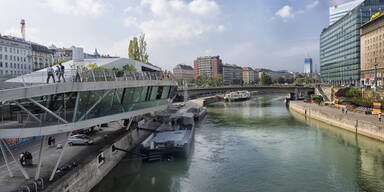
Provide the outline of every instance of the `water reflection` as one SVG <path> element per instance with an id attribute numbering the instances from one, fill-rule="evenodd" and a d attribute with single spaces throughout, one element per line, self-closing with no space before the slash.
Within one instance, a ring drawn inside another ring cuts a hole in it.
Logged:
<path id="1" fill-rule="evenodd" d="M 166 192 L 170 191 L 205 192 L 218 191 L 222 192 L 245 191 L 310 191 L 314 192 L 333 191 L 384 191 L 384 144 L 379 142 L 333 127 L 317 121 L 306 119 L 298 113 L 289 112 L 283 103 L 284 95 L 266 95 L 257 97 L 245 102 L 223 103 L 216 103 L 208 106 L 208 116 L 196 130 L 193 153 L 188 160 L 178 160 L 171 162 L 143 163 L 139 160 L 124 160 L 93 190 L 94 192 L 105 191 L 115 192 L 146 191 Z"/>
<path id="2" fill-rule="evenodd" d="M 347 147 L 351 147 L 355 150 L 357 155 L 355 160 L 356 164 L 356 170 L 358 178 L 358 184 L 362 191 L 384 191 L 384 145 L 382 142 L 371 139 L 342 129 L 331 126 L 322 122 L 316 120 L 308 119 L 294 111 L 291 111 L 292 116 L 296 119 L 311 126 L 311 127 L 319 130 L 319 134 L 324 134 L 324 136 L 336 138 L 339 143 L 341 143 Z"/>

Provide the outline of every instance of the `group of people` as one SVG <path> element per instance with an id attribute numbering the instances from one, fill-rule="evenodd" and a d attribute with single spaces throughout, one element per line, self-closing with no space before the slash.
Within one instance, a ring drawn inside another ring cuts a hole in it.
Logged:
<path id="1" fill-rule="evenodd" d="M 65 81 L 66 81 L 64 76 L 65 68 L 60 62 L 59 65 L 56 65 L 56 70 L 51 64 L 47 69 L 47 83 L 48 85 L 49 81 L 51 78 L 52 77 L 54 83 L 56 82 L 55 79 L 55 75 L 57 78 L 59 83 L 60 81 L 61 83 L 61 77 L 65 83 Z"/>

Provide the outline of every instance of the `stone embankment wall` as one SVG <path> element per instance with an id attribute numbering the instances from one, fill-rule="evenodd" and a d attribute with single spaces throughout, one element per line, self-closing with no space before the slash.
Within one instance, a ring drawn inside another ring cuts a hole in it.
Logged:
<path id="1" fill-rule="evenodd" d="M 43 191 L 52 192 L 85 192 L 89 191 L 105 177 L 120 161 L 126 154 L 125 152 L 116 150 L 112 152 L 112 143 L 104 147 L 100 152 L 100 153 L 94 156 L 86 157 L 87 159 L 81 164 L 73 170 L 68 173 L 60 178 L 46 189 Z M 134 130 L 123 135 L 119 138 L 112 142 L 116 147 L 127 150 L 132 150 L 139 143 L 146 138 L 149 134 L 149 132 L 146 132 Z M 104 158 L 101 164 L 100 161 L 99 155 L 102 154 Z"/>
<path id="2" fill-rule="evenodd" d="M 351 115 L 351 116 L 340 114 L 341 112 L 335 109 L 330 109 L 330 107 L 324 106 L 319 106 L 315 104 L 307 104 L 302 101 L 291 101 L 289 105 L 289 109 L 297 112 L 303 115 L 307 118 L 312 118 L 343 129 L 359 134 L 375 139 L 382 141 L 384 141 L 384 128 L 383 124 L 376 121 L 371 121 L 371 119 L 365 120 L 365 117 L 362 113 L 359 119 L 358 117 L 360 114 Z"/>

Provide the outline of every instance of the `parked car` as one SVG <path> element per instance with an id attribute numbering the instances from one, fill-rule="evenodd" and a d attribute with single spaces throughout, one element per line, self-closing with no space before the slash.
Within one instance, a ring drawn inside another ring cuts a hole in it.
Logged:
<path id="1" fill-rule="evenodd" d="M 82 134 L 76 134 L 78 135 L 73 135 L 69 137 L 68 142 L 69 145 L 89 145 L 93 143 L 93 139 L 86 135 Z"/>

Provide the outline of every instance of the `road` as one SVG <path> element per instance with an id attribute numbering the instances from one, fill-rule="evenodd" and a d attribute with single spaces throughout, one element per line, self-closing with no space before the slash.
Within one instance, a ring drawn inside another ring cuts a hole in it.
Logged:
<path id="1" fill-rule="evenodd" d="M 92 136 L 95 142 L 93 145 L 79 145 L 69 146 L 64 154 L 59 167 L 70 163 L 77 162 L 79 163 L 87 157 L 92 155 L 96 155 L 99 150 L 105 145 L 105 138 L 110 138 L 115 137 L 123 130 L 121 124 L 117 123 L 111 123 L 110 126 L 95 132 Z M 3 156 L 1 154 L 0 167 L 0 191 L 3 192 L 13 191 L 26 182 L 24 177 L 18 168 L 16 163 L 8 154 L 8 159 L 11 161 L 10 166 L 15 177 L 10 178 L 8 170 L 5 164 Z M 33 157 L 33 166 L 29 167 L 24 167 L 30 177 L 34 179 L 38 162 L 40 143 L 41 139 L 20 145 L 11 150 L 16 159 L 21 152 L 28 151 L 32 153 Z M 49 177 L 62 150 L 55 147 L 48 147 L 47 142 L 44 145 L 44 153 L 43 162 L 41 170 L 41 177 L 43 177 L 45 182 L 47 182 Z M 66 133 L 55 135 L 56 140 L 56 144 L 64 144 L 66 137 Z"/>

